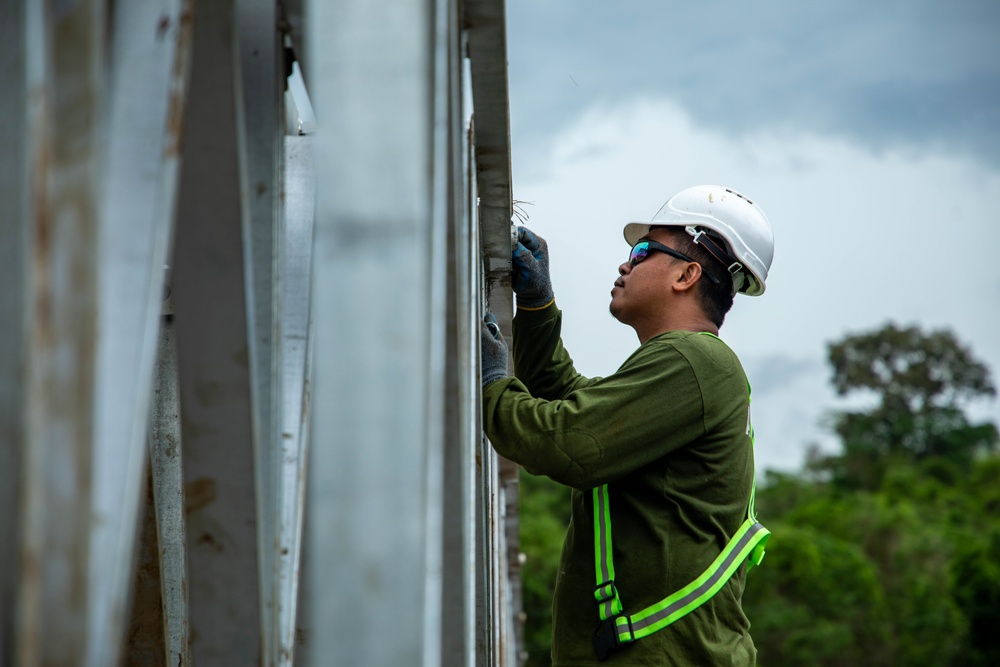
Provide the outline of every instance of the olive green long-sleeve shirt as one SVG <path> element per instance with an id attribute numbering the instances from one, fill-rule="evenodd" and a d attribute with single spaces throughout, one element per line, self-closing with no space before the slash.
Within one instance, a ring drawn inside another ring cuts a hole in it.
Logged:
<path id="1" fill-rule="evenodd" d="M 563 547 L 553 600 L 553 667 L 612 665 L 694 666 L 755 664 L 756 653 L 741 604 L 746 572 L 744 565 L 710 601 L 665 629 L 620 648 L 606 662 L 597 662 L 590 639 L 598 621 L 592 511 L 592 488 L 607 483 L 609 487 L 616 585 L 626 613 L 636 613 L 690 583 L 710 565 L 745 519 L 753 479 L 753 455 L 749 421 L 749 395 L 744 372 L 734 352 L 715 336 L 683 331 L 667 332 L 645 342 L 608 378 L 586 378 L 577 373 L 560 340 L 561 313 L 554 304 L 541 311 L 519 311 L 514 320 L 513 352 L 516 377 L 493 382 L 484 389 L 484 428 L 495 449 L 533 474 L 544 475 L 573 488 L 571 518 Z"/>

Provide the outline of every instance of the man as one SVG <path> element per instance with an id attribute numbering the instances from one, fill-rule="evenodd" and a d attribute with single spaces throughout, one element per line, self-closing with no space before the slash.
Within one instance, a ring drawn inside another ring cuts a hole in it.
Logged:
<path id="1" fill-rule="evenodd" d="M 520 227 L 512 277 L 518 308 L 513 324 L 514 378 L 507 377 L 507 347 L 488 313 L 482 332 L 483 428 L 497 451 L 532 472 L 573 487 L 572 513 L 563 548 L 553 601 L 552 663 L 556 667 L 608 664 L 629 665 L 754 665 L 756 653 L 741 602 L 747 568 L 760 561 L 768 532 L 753 518 L 752 494 L 754 475 L 749 387 L 738 358 L 716 335 L 736 293 L 762 294 L 774 251 L 770 224 L 759 206 L 732 189 L 700 185 L 672 196 L 650 222 L 626 224 L 624 234 L 632 250 L 611 290 L 611 315 L 634 329 L 641 345 L 611 377 L 589 379 L 578 374 L 560 339 L 561 314 L 554 301 L 545 240 Z"/>

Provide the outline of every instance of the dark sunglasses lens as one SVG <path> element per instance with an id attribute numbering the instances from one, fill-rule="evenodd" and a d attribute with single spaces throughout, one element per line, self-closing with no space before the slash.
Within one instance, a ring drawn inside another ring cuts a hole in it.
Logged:
<path id="1" fill-rule="evenodd" d="M 637 244 L 632 248 L 629 259 L 629 263 L 633 266 L 642 261 L 647 257 L 649 250 L 649 246 L 647 242 L 642 242 Z"/>

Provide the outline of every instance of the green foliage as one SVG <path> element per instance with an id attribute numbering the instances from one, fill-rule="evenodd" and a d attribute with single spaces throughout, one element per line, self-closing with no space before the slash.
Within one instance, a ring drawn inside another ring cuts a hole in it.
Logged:
<path id="1" fill-rule="evenodd" d="M 981 666 L 985 667 L 1000 664 L 1000 568 L 1000 530 L 995 528 L 990 534 L 961 545 L 951 565 L 955 600 L 969 622 L 969 641 L 967 646 L 962 647 L 962 663 L 971 667 Z"/>
<path id="2" fill-rule="evenodd" d="M 970 424 L 959 403 L 990 396 L 996 393 L 986 368 L 947 331 L 926 335 L 915 328 L 900 329 L 889 325 L 876 332 L 849 337 L 829 347 L 834 385 L 840 394 L 873 393 L 878 400 L 870 410 L 835 413 L 832 425 L 844 444 L 841 454 L 812 460 L 802 475 L 768 473 L 759 493 L 759 514 L 773 532 L 766 566 L 749 577 L 745 602 L 762 665 L 835 664 L 878 665 L 1000 665 L 1000 535 L 1000 458 L 996 457 L 997 429 L 993 423 Z M 834 591 L 817 581 L 817 568 L 838 585 Z M 801 544 L 810 535 L 819 554 Z M 845 561 L 859 573 L 852 577 L 843 572 Z M 807 565 L 787 563 L 802 558 Z"/>
<path id="3" fill-rule="evenodd" d="M 808 598 L 815 605 L 815 597 L 804 597 L 802 589 L 818 588 L 825 611 L 810 606 L 796 618 L 803 624 L 838 622 L 850 629 L 853 647 L 860 651 L 856 660 L 837 662 L 842 649 L 814 662 L 821 664 L 893 665 L 949 664 L 959 652 L 967 623 L 951 593 L 949 566 L 954 532 L 960 526 L 949 523 L 951 501 L 956 492 L 913 469 L 896 468 L 889 479 L 893 482 L 880 492 L 843 493 L 829 486 L 827 492 L 777 517 L 766 516 L 765 521 L 775 523 L 772 551 L 780 552 L 786 547 L 781 535 L 790 529 L 816 532 L 816 544 L 839 544 L 839 551 L 828 550 L 823 561 L 824 574 L 840 589 L 838 593 L 817 586 L 812 572 L 807 576 L 795 568 L 748 578 L 747 607 L 750 618 L 755 621 L 754 636 L 761 651 L 762 663 L 776 664 L 800 664 L 797 657 L 766 628 L 757 631 L 758 614 L 767 617 L 766 605 L 775 595 L 788 597 L 794 604 Z M 857 549 L 848 566 L 873 575 L 874 589 L 863 589 L 842 571 L 847 546 Z M 775 587 L 768 577 L 781 579 L 781 586 Z M 760 586 L 766 589 L 759 599 L 754 596 Z M 800 557 L 793 548 L 787 557 Z M 766 499 L 769 489 L 763 489 L 760 496 Z"/>
<path id="4" fill-rule="evenodd" d="M 876 566 L 857 545 L 825 533 L 811 526 L 801 527 L 786 523 L 772 523 L 768 554 L 764 562 L 747 577 L 747 588 L 744 596 L 746 611 L 753 624 L 752 631 L 761 656 L 761 664 L 772 664 L 765 657 L 781 656 L 780 664 L 803 665 L 887 664 L 884 657 L 874 662 L 864 662 L 883 653 L 888 630 L 888 610 Z"/>
<path id="5" fill-rule="evenodd" d="M 877 491 L 850 491 L 799 476 L 770 474 L 759 492 L 759 511 L 772 532 L 767 559 L 748 576 L 744 603 L 760 653 L 760 665 L 837 664 L 876 665 L 1000 665 L 1000 530 L 1000 457 L 990 456 L 977 460 L 957 485 L 950 472 L 941 473 L 940 463 L 894 461 Z"/>
<path id="6" fill-rule="evenodd" d="M 546 478 L 532 476 L 522 470 L 520 474 L 520 529 L 521 551 L 527 556 L 522 569 L 522 594 L 525 617 L 525 649 L 528 654 L 527 667 L 539 667 L 550 664 L 551 604 L 560 553 L 570 514 L 570 490 Z"/>

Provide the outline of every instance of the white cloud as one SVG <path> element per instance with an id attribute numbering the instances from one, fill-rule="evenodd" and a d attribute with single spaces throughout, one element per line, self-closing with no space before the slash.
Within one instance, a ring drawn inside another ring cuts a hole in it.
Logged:
<path id="1" fill-rule="evenodd" d="M 821 415 L 836 406 L 825 365 L 826 344 L 849 333 L 877 328 L 889 320 L 930 329 L 948 327 L 1000 376 L 1000 276 L 994 267 L 1000 244 L 1000 173 L 970 159 L 931 154 L 872 153 L 844 141 L 799 134 L 746 136 L 737 140 L 697 125 L 677 105 L 666 99 L 637 98 L 613 107 L 594 108 L 553 138 L 550 152 L 520 148 L 514 135 L 514 197 L 528 202 L 529 225 L 550 242 L 554 289 L 564 313 L 564 340 L 580 371 L 588 375 L 611 374 L 638 344 L 632 331 L 613 320 L 607 312 L 610 290 L 628 250 L 620 232 L 625 221 L 648 219 L 673 192 L 701 182 L 730 186 L 757 200 L 771 219 L 776 238 L 776 252 L 766 294 L 759 298 L 739 297 L 721 333 L 744 361 L 753 380 L 769 361 L 779 357 L 792 367 L 810 366 L 818 371 L 789 377 L 787 388 L 771 386 L 754 400 L 759 468 L 798 469 L 808 442 L 833 443 L 817 425 Z M 977 416 L 1000 422 L 1000 408 L 995 404 L 978 407 Z"/>

